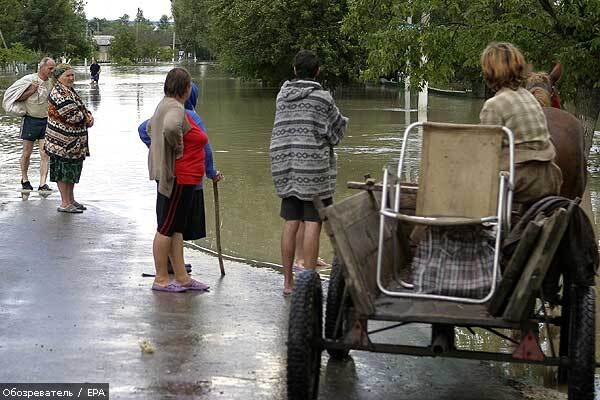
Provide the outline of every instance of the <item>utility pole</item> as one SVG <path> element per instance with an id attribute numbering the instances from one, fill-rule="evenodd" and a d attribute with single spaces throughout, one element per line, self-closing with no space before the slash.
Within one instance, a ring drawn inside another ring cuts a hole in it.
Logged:
<path id="1" fill-rule="evenodd" d="M 172 46 L 172 62 L 175 63 L 175 28 L 173 25 L 173 29 Z"/>

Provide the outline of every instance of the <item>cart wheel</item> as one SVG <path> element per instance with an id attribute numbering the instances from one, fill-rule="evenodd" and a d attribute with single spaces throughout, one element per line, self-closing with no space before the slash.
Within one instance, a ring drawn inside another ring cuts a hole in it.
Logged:
<path id="1" fill-rule="evenodd" d="M 318 343 L 322 336 L 322 289 L 319 275 L 314 271 L 305 271 L 297 276 L 291 302 L 287 347 L 287 391 L 289 400 L 312 400 L 317 399 L 319 382 L 322 349 L 320 344 Z"/>
<path id="2" fill-rule="evenodd" d="M 325 337 L 328 339 L 340 339 L 348 329 L 349 320 L 346 311 L 342 316 L 337 332 L 335 331 L 337 318 L 341 307 L 348 304 L 343 304 L 343 294 L 345 286 L 342 270 L 342 266 L 337 257 L 333 259 L 332 270 L 330 278 L 326 304 L 325 323 Z M 350 350 L 348 349 L 341 350 L 337 349 L 326 349 L 330 356 L 335 359 L 343 359 L 347 357 Z"/>
<path id="3" fill-rule="evenodd" d="M 584 286 L 575 288 L 570 291 L 569 346 L 568 390 L 568 400 L 594 400 L 595 350 L 595 288 Z"/>

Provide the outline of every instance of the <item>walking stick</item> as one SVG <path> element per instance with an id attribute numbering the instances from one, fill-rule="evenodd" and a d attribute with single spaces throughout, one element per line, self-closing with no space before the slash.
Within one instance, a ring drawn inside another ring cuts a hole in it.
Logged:
<path id="1" fill-rule="evenodd" d="M 213 181 L 214 204 L 215 216 L 215 221 L 216 227 L 215 232 L 217 244 L 217 249 L 219 264 L 221 273 L 221 277 L 225 275 L 224 265 L 223 262 L 221 245 L 220 230 L 220 219 L 219 204 L 218 185 L 217 181 Z"/>

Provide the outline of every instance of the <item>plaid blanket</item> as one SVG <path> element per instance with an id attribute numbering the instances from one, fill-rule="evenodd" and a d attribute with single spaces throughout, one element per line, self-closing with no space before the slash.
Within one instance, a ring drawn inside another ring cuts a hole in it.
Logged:
<path id="1" fill-rule="evenodd" d="M 489 292 L 492 282 L 494 247 L 490 243 L 490 235 L 481 227 L 436 227 L 430 226 L 426 231 L 425 236 L 418 245 L 413 262 L 413 281 L 416 291 L 422 293 L 446 295 L 473 298 L 482 298 Z"/>

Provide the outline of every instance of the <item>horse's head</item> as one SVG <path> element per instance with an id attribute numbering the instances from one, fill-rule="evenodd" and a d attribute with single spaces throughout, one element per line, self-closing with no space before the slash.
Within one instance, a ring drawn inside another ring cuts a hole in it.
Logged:
<path id="1" fill-rule="evenodd" d="M 560 99 L 554 85 L 560 78 L 562 74 L 562 67 L 560 63 L 557 63 L 550 73 L 540 72 L 531 72 L 527 78 L 526 87 L 534 96 L 543 107 L 555 107 L 560 108 Z"/>

